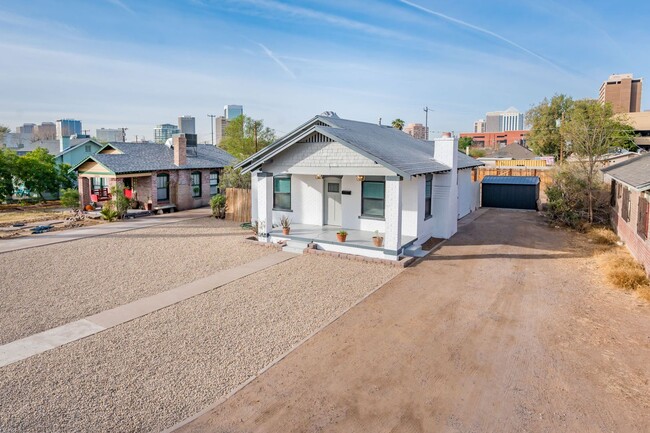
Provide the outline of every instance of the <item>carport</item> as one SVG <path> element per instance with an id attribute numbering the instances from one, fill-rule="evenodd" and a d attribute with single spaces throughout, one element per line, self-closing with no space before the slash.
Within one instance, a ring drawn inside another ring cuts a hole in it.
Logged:
<path id="1" fill-rule="evenodd" d="M 482 181 L 482 207 L 489 207 L 537 210 L 537 204 L 539 196 L 539 189 L 540 179 L 536 176 L 486 176 Z"/>

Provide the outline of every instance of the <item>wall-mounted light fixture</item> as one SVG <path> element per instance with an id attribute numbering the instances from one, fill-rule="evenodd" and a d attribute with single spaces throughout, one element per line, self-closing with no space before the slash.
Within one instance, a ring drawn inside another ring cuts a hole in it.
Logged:
<path id="1" fill-rule="evenodd" d="M 361 181 L 360 182 L 365 180 L 365 176 L 361 175 L 357 175 L 356 178 L 357 181 Z"/>
<path id="2" fill-rule="evenodd" d="M 318 174 L 314 176 L 316 177 L 314 178 L 318 179 L 322 179 L 323 177 L 322 175 Z"/>

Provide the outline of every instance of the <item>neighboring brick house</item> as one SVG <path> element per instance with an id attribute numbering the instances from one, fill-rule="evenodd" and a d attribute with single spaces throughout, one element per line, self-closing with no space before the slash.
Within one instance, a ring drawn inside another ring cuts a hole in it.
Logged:
<path id="1" fill-rule="evenodd" d="M 612 209 L 611 218 L 614 229 L 636 259 L 644 265 L 646 271 L 650 276 L 650 242 L 648 238 L 649 234 L 650 170 L 650 153 L 603 169 L 604 178 L 606 182 L 611 182 L 611 203 Z"/>
<path id="2" fill-rule="evenodd" d="M 168 208 L 182 210 L 208 206 L 211 196 L 217 194 L 220 175 L 223 168 L 234 163 L 236 159 L 223 150 L 211 145 L 196 143 L 196 134 L 178 134 L 173 137 L 173 143 L 171 148 L 163 144 L 151 143 L 108 143 L 96 154 L 87 157 L 72 169 L 78 171 L 78 182 L 82 207 L 92 202 L 107 200 L 111 185 L 120 184 L 131 191 L 134 198 L 146 204 L 150 201 L 154 210 Z"/>

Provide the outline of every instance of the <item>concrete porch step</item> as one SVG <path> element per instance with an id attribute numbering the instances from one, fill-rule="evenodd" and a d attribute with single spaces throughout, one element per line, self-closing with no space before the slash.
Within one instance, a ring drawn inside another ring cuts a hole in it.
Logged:
<path id="1" fill-rule="evenodd" d="M 294 240 L 288 240 L 286 246 L 283 247 L 283 251 L 298 254 L 303 254 L 304 249 L 307 248 L 308 243 Z"/>
<path id="2" fill-rule="evenodd" d="M 427 253 L 428 252 L 421 250 L 423 249 L 419 246 L 410 246 L 404 250 L 404 255 L 408 257 L 418 257 L 416 258 L 425 257 Z"/>

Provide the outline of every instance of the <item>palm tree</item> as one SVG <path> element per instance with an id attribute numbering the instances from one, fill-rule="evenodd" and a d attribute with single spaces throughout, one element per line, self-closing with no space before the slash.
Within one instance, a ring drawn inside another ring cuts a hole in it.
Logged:
<path id="1" fill-rule="evenodd" d="M 393 119 L 391 126 L 396 129 L 402 130 L 405 124 L 404 120 L 398 118 L 394 120 Z"/>

